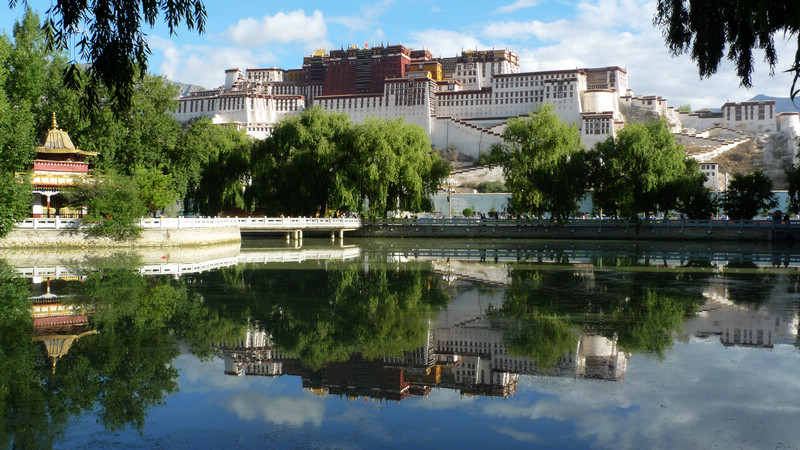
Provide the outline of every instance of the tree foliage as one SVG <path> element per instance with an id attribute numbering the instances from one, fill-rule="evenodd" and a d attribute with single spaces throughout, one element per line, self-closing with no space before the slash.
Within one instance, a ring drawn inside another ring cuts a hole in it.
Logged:
<path id="1" fill-rule="evenodd" d="M 77 207 L 85 206 L 89 212 L 82 218 L 85 224 L 91 224 L 87 231 L 91 235 L 108 237 L 119 240 L 124 240 L 136 238 L 141 234 L 141 228 L 138 224 L 139 220 L 147 213 L 147 209 L 141 197 L 136 180 L 132 177 L 118 174 L 114 172 L 107 172 L 77 185 L 65 193 L 68 203 Z"/>
<path id="2" fill-rule="evenodd" d="M 688 53 L 697 64 L 701 77 L 708 77 L 717 72 L 723 56 L 734 62 L 742 86 L 751 87 L 751 76 L 754 70 L 754 50 L 761 49 L 772 73 L 779 60 L 773 39 L 776 34 L 797 38 L 795 60 L 787 71 L 795 74 L 790 92 L 793 99 L 798 92 L 797 85 L 800 73 L 800 3 L 793 1 L 722 1 L 710 2 L 702 0 L 659 0 L 653 22 L 661 28 L 667 46 L 674 55 Z"/>
<path id="3" fill-rule="evenodd" d="M 370 215 L 381 216 L 391 210 L 423 211 L 432 209 L 430 197 L 449 172 L 449 164 L 430 151 L 430 142 L 422 129 L 399 120 L 369 119 L 358 125 L 352 124 L 345 115 L 329 113 L 317 107 L 308 109 L 298 116 L 287 118 L 276 126 L 271 136 L 254 146 L 252 159 L 252 200 L 256 207 L 270 214 L 312 215 L 345 210 L 365 212 Z"/>
<path id="4" fill-rule="evenodd" d="M 785 174 L 785 178 L 787 185 L 787 190 L 789 205 L 788 209 L 791 213 L 800 214 L 800 166 L 796 165 L 793 163 L 784 168 Z"/>
<path id="5" fill-rule="evenodd" d="M 777 206 L 777 202 L 772 191 L 772 182 L 760 169 L 750 174 L 734 173 L 727 190 L 722 197 L 721 206 L 731 220 L 748 220 L 760 213 Z"/>
<path id="6" fill-rule="evenodd" d="M 631 124 L 619 131 L 616 139 L 610 137 L 605 141 L 599 143 L 589 154 L 594 205 L 609 213 L 631 218 L 636 217 L 637 213 L 650 213 L 659 210 L 659 198 L 664 204 L 662 193 L 667 184 L 681 176 L 685 170 L 683 148 L 675 142 L 663 119 L 643 124 Z"/>
<path id="7" fill-rule="evenodd" d="M 659 209 L 663 211 L 674 210 L 690 219 L 707 219 L 717 212 L 717 199 L 715 194 L 704 185 L 708 177 L 699 170 L 699 165 L 696 160 L 688 158 L 684 160 L 685 166 L 685 172 L 667 183 L 661 191 L 659 203 Z"/>
<path id="8" fill-rule="evenodd" d="M 182 133 L 178 147 L 174 156 L 176 177 L 185 190 L 184 205 L 186 211 L 198 212 L 207 216 L 214 216 L 222 211 L 245 207 L 244 189 L 249 169 L 249 160 L 252 143 L 244 132 L 229 126 L 214 126 L 208 118 L 201 118 L 191 123 Z"/>
<path id="9" fill-rule="evenodd" d="M 152 28 L 162 13 L 171 34 L 175 34 L 179 28 L 185 25 L 190 30 L 197 29 L 200 33 L 204 32 L 206 13 L 202 0 L 136 1 L 121 3 L 108 0 L 84 1 L 66 0 L 53 3 L 46 12 L 43 30 L 47 47 L 59 51 L 74 51 L 79 60 L 74 59 L 64 68 L 63 77 L 64 86 L 82 93 L 82 105 L 85 111 L 97 112 L 101 110 L 105 97 L 103 93 L 108 88 L 108 103 L 116 114 L 126 111 L 130 105 L 137 81 L 144 76 L 148 68 L 148 56 L 150 51 L 143 25 L 148 25 Z M 80 70 L 79 63 L 90 63 L 87 73 Z M 10 0 L 9 5 L 12 9 L 19 4 L 20 0 Z M 22 4 L 27 8 L 27 2 L 23 0 Z"/>
<path id="10" fill-rule="evenodd" d="M 508 210 L 523 213 L 531 212 L 539 217 L 547 212 L 558 218 L 565 218 L 577 210 L 577 202 L 585 195 L 585 185 L 580 182 L 585 179 L 583 159 L 581 157 L 582 144 L 577 126 L 564 124 L 553 111 L 552 105 L 544 104 L 526 118 L 510 120 L 503 134 L 503 143 L 493 146 L 491 159 L 500 162 L 503 168 L 507 188 L 511 194 Z"/>

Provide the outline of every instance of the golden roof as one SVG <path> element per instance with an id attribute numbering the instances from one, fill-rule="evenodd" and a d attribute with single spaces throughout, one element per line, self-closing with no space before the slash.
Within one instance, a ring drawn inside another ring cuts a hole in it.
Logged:
<path id="1" fill-rule="evenodd" d="M 90 156 L 96 156 L 97 152 L 82 151 L 74 146 L 67 132 L 59 129 L 56 120 L 55 113 L 52 114 L 52 128 L 49 130 L 42 146 L 35 149 L 39 153 L 47 153 L 54 154 L 75 153 Z"/>

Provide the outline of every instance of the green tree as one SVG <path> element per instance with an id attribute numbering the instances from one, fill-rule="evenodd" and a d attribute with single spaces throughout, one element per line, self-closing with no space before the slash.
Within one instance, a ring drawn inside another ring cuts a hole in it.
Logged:
<path id="1" fill-rule="evenodd" d="M 499 182 L 493 181 L 484 181 L 479 184 L 476 189 L 480 193 L 498 193 L 507 192 L 504 184 Z"/>
<path id="2" fill-rule="evenodd" d="M 685 172 L 684 155 L 682 147 L 675 143 L 673 135 L 669 132 L 663 119 L 642 124 L 631 124 L 619 131 L 616 139 L 612 137 L 598 144 L 589 155 L 594 203 L 605 211 L 633 219 L 640 212 L 647 216 L 658 209 L 659 202 L 665 203 L 662 193 L 667 183 L 676 179 Z"/>
<path id="3" fill-rule="evenodd" d="M 509 202 L 509 211 L 524 213 L 531 212 L 541 217 L 546 211 L 557 218 L 565 218 L 578 209 L 578 202 L 585 193 L 585 185 L 580 181 L 586 178 L 579 175 L 583 169 L 579 155 L 582 149 L 580 135 L 576 126 L 563 123 L 553 111 L 552 105 L 544 104 L 526 118 L 510 120 L 503 134 L 503 142 L 492 147 L 492 159 L 502 163 L 507 188 L 511 194 Z"/>
<path id="4" fill-rule="evenodd" d="M 688 52 L 696 63 L 701 77 L 707 77 L 715 74 L 724 55 L 734 63 L 742 86 L 751 87 L 751 75 L 754 70 L 754 49 L 762 49 L 771 74 L 779 61 L 774 43 L 774 36 L 781 35 L 797 39 L 795 59 L 788 71 L 795 74 L 790 92 L 793 99 L 798 92 L 796 88 L 800 72 L 800 4 L 792 1 L 748 2 L 709 2 L 701 0 L 659 0 L 653 22 L 662 29 L 666 44 L 674 56 Z"/>
<path id="5" fill-rule="evenodd" d="M 683 112 L 691 113 L 692 112 L 691 105 L 689 104 L 683 104 L 685 105 L 680 105 L 677 109 L 678 111 Z"/>
<path id="6" fill-rule="evenodd" d="M 690 158 L 684 159 L 685 171 L 680 176 L 666 183 L 659 195 L 659 209 L 663 211 L 674 210 L 691 219 L 707 219 L 716 212 L 717 206 L 716 195 L 704 185 L 707 179 L 706 175 L 700 171 L 698 162 Z"/>
<path id="7" fill-rule="evenodd" d="M 19 44 L 13 43 L 4 35 L 0 35 L 0 237 L 5 236 L 13 227 L 14 222 L 24 218 L 29 211 L 31 202 L 30 184 L 18 179 L 17 173 L 24 171 L 33 158 L 34 124 L 31 112 L 31 101 L 27 98 L 25 90 L 18 81 L 17 72 L 25 69 L 17 65 L 28 61 L 23 57 L 27 52 L 23 41 L 25 36 L 18 23 L 15 29 L 20 40 Z"/>
<path id="8" fill-rule="evenodd" d="M 114 172 L 108 172 L 103 175 L 95 175 L 92 179 L 73 187 L 66 195 L 68 203 L 77 207 L 85 206 L 89 212 L 83 218 L 83 224 L 92 224 L 87 230 L 90 235 L 105 236 L 120 240 L 134 239 L 140 235 L 141 229 L 137 222 L 148 212 L 142 200 L 136 181 L 133 177 L 118 174 Z"/>
<path id="9" fill-rule="evenodd" d="M 148 213 L 153 214 L 160 210 L 164 210 L 168 206 L 175 202 L 179 196 L 178 192 L 174 188 L 174 181 L 171 175 L 165 174 L 158 169 L 152 168 L 137 167 L 134 173 L 134 179 L 135 179 L 140 197 Z"/>
<path id="10" fill-rule="evenodd" d="M 270 137 L 254 146 L 252 157 L 253 190 L 256 206 L 270 214 L 285 213 L 289 215 L 313 215 L 318 212 L 324 213 L 334 189 L 344 191 L 333 194 L 339 204 L 354 204 L 356 200 L 353 192 L 344 192 L 347 183 L 343 168 L 338 166 L 337 156 L 345 152 L 338 150 L 352 140 L 352 125 L 344 114 L 328 113 L 318 107 L 311 107 L 301 114 L 286 119 L 277 124 Z"/>
<path id="11" fill-rule="evenodd" d="M 357 193 L 358 204 L 342 206 L 355 207 L 359 210 L 368 210 L 373 216 L 383 216 L 390 210 L 430 211 L 433 206 L 430 196 L 437 191 L 439 186 L 449 173 L 450 164 L 431 151 L 430 140 L 421 127 L 405 123 L 400 119 L 383 119 L 373 118 L 354 126 L 352 141 L 354 158 L 350 159 L 345 153 L 341 166 L 349 179 L 348 185 Z"/>
<path id="12" fill-rule="evenodd" d="M 30 211 L 31 207 L 31 188 L 27 178 L 20 179 L 13 174 L 15 173 L 8 171 L 0 171 L 0 208 L 0 239 L 14 228 L 15 222 L 25 219 Z"/>
<path id="13" fill-rule="evenodd" d="M 206 13 L 202 0 L 178 0 L 166 2 L 156 2 L 138 1 L 119 4 L 109 0 L 101 0 L 90 2 L 68 0 L 53 4 L 45 13 L 44 32 L 47 46 L 61 51 L 75 51 L 81 61 L 72 60 L 64 72 L 63 83 L 68 88 L 81 90 L 83 94 L 82 103 L 86 111 L 100 111 L 106 98 L 102 91 L 108 89 L 108 102 L 115 112 L 125 112 L 130 104 L 137 79 L 144 77 L 148 67 L 149 48 L 142 25 L 154 26 L 159 16 L 163 14 L 171 35 L 176 33 L 178 28 L 184 25 L 190 30 L 196 28 L 201 34 L 204 30 Z M 78 62 L 89 62 L 88 71 L 85 76 L 78 66 Z M 10 0 L 9 6 L 14 9 L 20 0 Z M 22 3 L 27 8 L 27 1 Z"/>
<path id="14" fill-rule="evenodd" d="M 721 206 L 731 220 L 749 220 L 760 212 L 764 212 L 778 205 L 772 190 L 772 182 L 760 169 L 750 174 L 734 173 L 727 190 L 722 196 Z"/>
<path id="15" fill-rule="evenodd" d="M 184 131 L 173 156 L 175 177 L 180 190 L 187 193 L 184 199 L 184 207 L 186 211 L 198 212 L 204 215 L 211 216 L 218 215 L 221 211 L 245 207 L 244 187 L 250 170 L 249 161 L 252 143 L 243 130 L 237 130 L 233 127 L 213 125 L 209 119 L 201 118 L 191 123 Z"/>
<path id="16" fill-rule="evenodd" d="M 789 212 L 796 214 L 800 214 L 800 166 L 796 165 L 793 163 L 784 168 L 789 201 Z"/>
<path id="17" fill-rule="evenodd" d="M 329 113 L 317 107 L 306 109 L 301 115 L 286 119 L 277 125 L 270 137 L 254 145 L 251 159 L 253 179 L 251 201 L 269 214 L 312 215 L 330 210 L 354 210 L 377 216 L 396 209 L 414 211 L 429 210 L 433 207 L 430 197 L 449 172 L 450 165 L 431 150 L 429 139 L 422 129 L 399 120 L 370 119 L 359 125 L 351 124 L 346 115 Z"/>

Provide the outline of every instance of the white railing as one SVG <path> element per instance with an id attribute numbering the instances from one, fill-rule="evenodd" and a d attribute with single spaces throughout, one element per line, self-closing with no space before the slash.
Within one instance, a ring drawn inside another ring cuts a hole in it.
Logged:
<path id="1" fill-rule="evenodd" d="M 171 229 L 237 227 L 243 229 L 276 230 L 274 231 L 302 229 L 336 230 L 341 229 L 355 229 L 361 227 L 361 220 L 354 218 L 270 218 L 266 217 L 228 218 L 215 217 L 211 218 L 191 218 L 179 217 L 177 218 L 154 218 L 142 219 L 139 225 L 146 229 Z M 30 218 L 17 223 L 16 228 L 39 230 L 51 229 L 60 230 L 81 228 L 82 219 L 72 218 L 56 218 Z"/>
<path id="2" fill-rule="evenodd" d="M 346 261 L 358 259 L 362 251 L 356 247 L 337 249 L 285 249 L 250 251 L 235 256 L 187 263 L 168 263 L 144 264 L 138 268 L 138 272 L 143 275 L 171 275 L 176 276 L 195 273 L 201 273 L 227 267 L 250 263 L 282 263 L 286 262 L 299 263 L 306 261 L 317 261 L 321 260 L 338 261 Z M 15 267 L 18 276 L 28 278 L 78 278 L 86 275 L 93 269 L 74 266 L 35 266 L 31 267 Z"/>

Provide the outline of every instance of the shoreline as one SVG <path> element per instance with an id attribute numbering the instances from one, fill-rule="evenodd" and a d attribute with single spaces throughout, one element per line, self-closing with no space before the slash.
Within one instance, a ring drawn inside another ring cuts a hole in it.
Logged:
<path id="1" fill-rule="evenodd" d="M 0 240 L 0 248 L 5 249 L 32 248 L 47 248 L 68 249 L 91 248 L 95 249 L 104 248 L 122 249 L 131 248 L 189 247 L 196 246 L 215 246 L 225 244 L 238 244 L 242 241 L 239 227 L 233 226 L 222 226 L 222 227 L 171 229 L 143 229 L 140 239 L 120 241 L 105 237 L 97 237 L 89 236 L 85 231 L 73 229 L 42 229 L 36 230 L 16 228 Z"/>
<path id="2" fill-rule="evenodd" d="M 752 242 L 787 243 L 800 242 L 800 221 L 774 222 L 761 220 L 745 221 L 712 220 L 700 221 L 659 220 L 632 222 L 604 220 L 577 220 L 563 224 L 542 220 L 444 219 L 402 219 L 376 222 L 364 222 L 360 227 L 340 230 L 340 238 L 480 239 L 516 239 L 606 241 Z M 243 237 L 273 237 L 279 233 L 294 241 L 302 241 L 303 231 L 293 234 L 284 230 L 253 229 L 233 223 L 227 218 L 224 223 L 195 227 L 144 228 L 139 239 L 120 241 L 105 237 L 92 237 L 79 228 L 45 229 L 16 228 L 0 240 L 0 249 L 29 249 L 33 248 L 78 249 L 187 248 L 241 243 Z M 307 237 L 320 236 L 334 236 L 331 231 L 297 225 L 297 229 L 305 231 Z"/>

